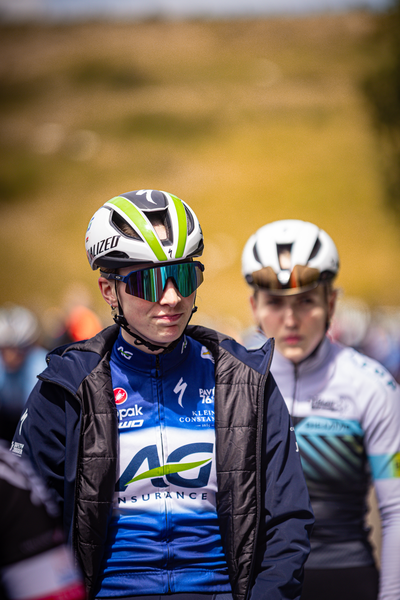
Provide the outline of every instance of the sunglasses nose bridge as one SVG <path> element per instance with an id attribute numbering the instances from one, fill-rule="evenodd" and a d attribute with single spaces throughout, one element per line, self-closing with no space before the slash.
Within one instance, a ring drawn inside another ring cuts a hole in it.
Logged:
<path id="1" fill-rule="evenodd" d="M 176 294 L 181 298 L 191 294 L 184 293 L 188 291 L 188 280 L 191 277 L 190 272 L 193 267 L 191 263 L 189 268 L 186 264 L 184 269 L 182 269 L 182 265 L 172 269 L 168 269 L 164 276 L 165 278 L 165 282 L 163 288 L 163 294 L 164 294 L 170 282 L 174 289 Z"/>
<path id="2" fill-rule="evenodd" d="M 172 277 L 169 277 L 165 283 L 161 296 L 158 300 L 168 304 L 175 305 L 182 300 L 182 295 L 179 290 Z"/>
<path id="3" fill-rule="evenodd" d="M 173 276 L 169 276 L 166 280 L 163 287 L 163 294 L 169 286 L 170 283 L 179 295 L 180 294 L 178 285 L 174 277 Z"/>

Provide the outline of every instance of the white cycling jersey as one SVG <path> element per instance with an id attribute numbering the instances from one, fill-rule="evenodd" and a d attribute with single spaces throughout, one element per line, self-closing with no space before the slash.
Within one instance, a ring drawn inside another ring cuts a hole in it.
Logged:
<path id="1" fill-rule="evenodd" d="M 305 568 L 340 568 L 373 565 L 373 559 L 365 521 L 367 510 L 366 501 L 372 475 L 377 495 L 382 526 L 382 546 L 379 600 L 399 600 L 400 593 L 400 391 L 392 376 L 377 362 L 348 347 L 332 342 L 327 336 L 311 356 L 296 365 L 275 350 L 271 371 L 285 400 L 294 423 L 304 471 L 316 520 L 312 538 L 312 550 Z M 246 346 L 259 348 L 262 337 L 258 333 Z"/>

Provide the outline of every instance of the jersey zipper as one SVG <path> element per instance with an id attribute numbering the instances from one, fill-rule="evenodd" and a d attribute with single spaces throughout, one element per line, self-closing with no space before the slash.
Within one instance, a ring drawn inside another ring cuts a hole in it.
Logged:
<path id="1" fill-rule="evenodd" d="M 160 356 L 156 355 L 156 359 L 155 374 L 157 381 L 157 404 L 160 427 L 161 455 L 162 464 L 165 465 L 164 441 L 163 432 L 163 420 L 161 412 L 161 403 L 159 393 L 158 381 L 160 373 Z M 166 570 L 168 586 L 168 593 L 171 593 L 170 581 L 170 577 L 168 567 L 170 559 L 170 554 L 168 540 L 168 528 L 167 505 L 167 500 L 165 500 L 164 507 L 165 536 L 166 545 L 167 551 L 167 568 Z"/>
<path id="2" fill-rule="evenodd" d="M 294 377 L 293 396 L 291 413 L 292 419 L 294 415 L 294 413 L 295 403 L 297 399 L 298 373 L 298 365 L 294 363 Z"/>

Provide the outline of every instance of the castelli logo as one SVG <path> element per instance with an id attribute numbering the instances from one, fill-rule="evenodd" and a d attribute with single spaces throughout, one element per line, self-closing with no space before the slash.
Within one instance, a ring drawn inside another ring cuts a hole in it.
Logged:
<path id="1" fill-rule="evenodd" d="M 114 391 L 115 402 L 117 406 L 118 405 L 123 404 L 127 399 L 128 396 L 126 391 L 122 388 L 115 388 Z"/>

